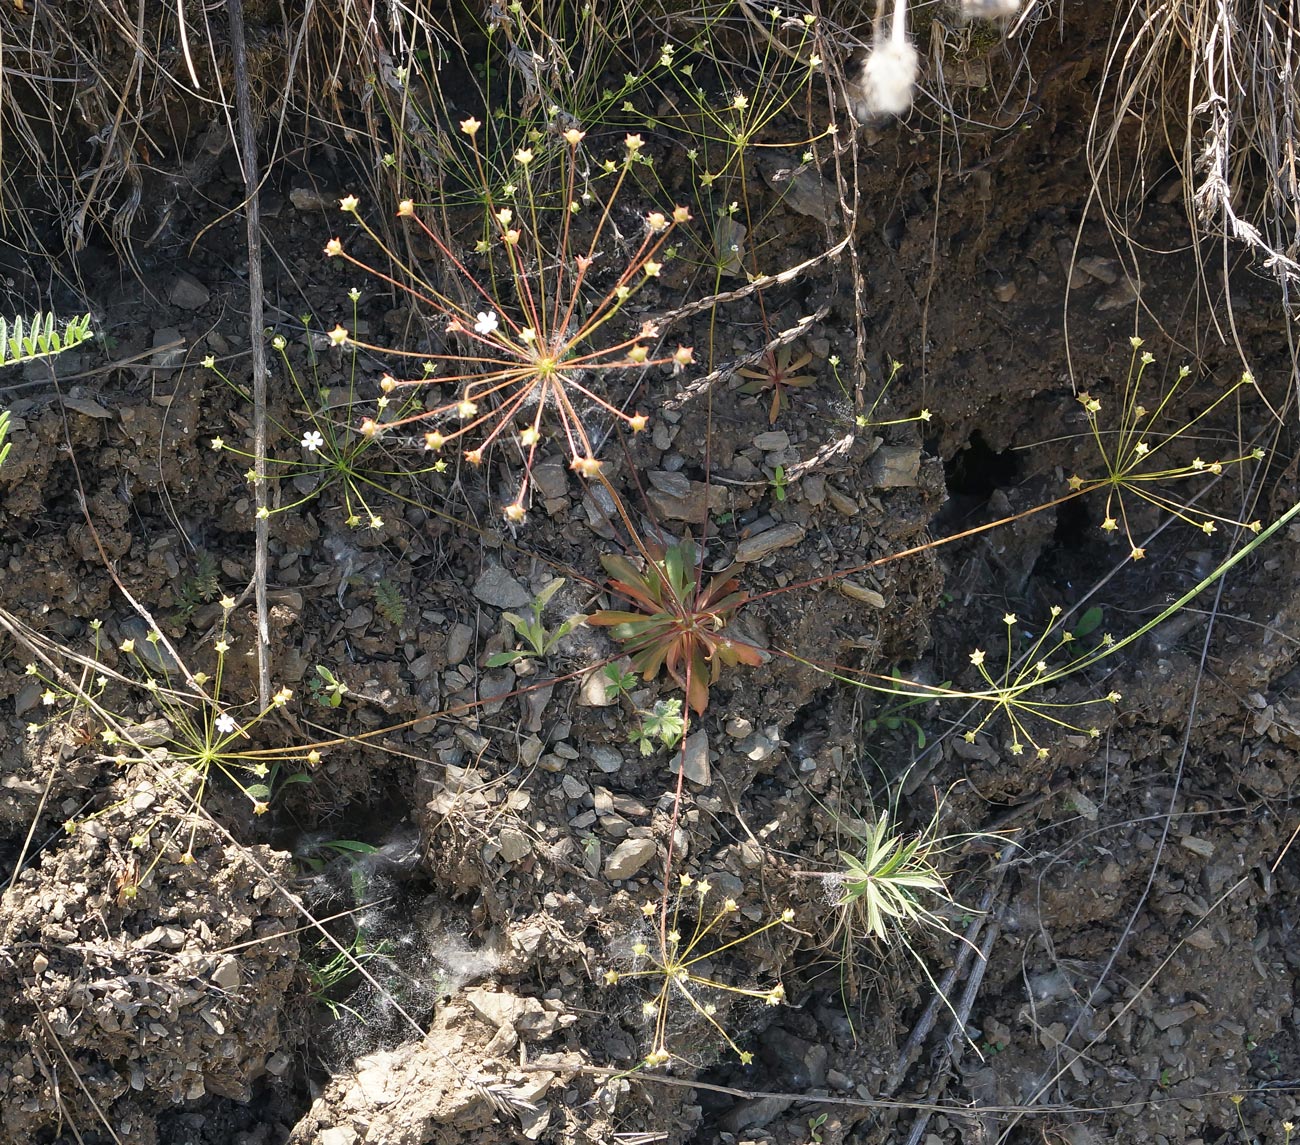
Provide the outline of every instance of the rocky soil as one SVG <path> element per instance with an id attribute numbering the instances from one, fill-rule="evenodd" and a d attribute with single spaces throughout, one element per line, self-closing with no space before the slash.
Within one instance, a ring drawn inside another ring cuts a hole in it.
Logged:
<path id="1" fill-rule="evenodd" d="M 99 341 L 5 379 L 14 448 L 0 478 L 0 849 L 9 880 L 0 911 L 0 1137 L 2 1142 L 258 1143 L 595 1142 L 1282 1142 L 1297 1083 L 1294 804 L 1300 734 L 1292 693 L 1300 636 L 1295 534 L 1280 532 L 1186 609 L 1122 652 L 1054 686 L 1054 703 L 1123 698 L 1064 713 L 1074 728 L 1038 728 L 1048 755 L 1012 754 L 1008 726 L 949 704 L 897 710 L 824 666 L 976 687 L 972 649 L 1003 657 L 1010 613 L 1018 649 L 1033 644 L 1053 606 L 1103 612 L 1095 635 L 1129 633 L 1203 578 L 1239 541 L 1174 522 L 1137 563 L 1103 530 L 1100 494 L 857 573 L 847 585 L 820 578 L 1052 501 L 1095 462 L 1074 385 L 1119 402 L 1136 323 L 1163 370 L 1195 364 L 1184 421 L 1243 367 L 1200 314 L 1181 201 L 1153 189 L 1141 228 L 1144 269 L 1138 291 L 1108 230 L 1083 213 L 1090 183 L 1081 148 L 1101 67 L 1104 21 L 1071 14 L 1071 52 L 1044 32 L 1030 52 L 1039 83 L 1024 116 L 995 129 L 972 113 L 958 160 L 925 116 L 861 132 L 860 295 L 843 257 L 672 331 L 716 364 L 737 360 L 813 313 L 795 342 L 814 378 L 777 416 L 728 371 L 705 393 L 660 370 L 640 399 L 651 428 L 607 449 L 607 476 L 639 528 L 706 538 L 709 569 L 735 568 L 749 595 L 736 635 L 769 652 L 765 665 L 724 672 L 680 752 L 642 752 L 628 739 L 641 711 L 677 694 L 666 679 L 611 697 L 599 666 L 621 653 L 606 628 L 578 627 L 546 658 L 491 666 L 516 640 L 508 621 L 559 575 L 546 624 L 601 607 L 601 555 L 627 549 L 627 530 L 605 489 L 580 485 L 558 451 L 542 453 L 528 523 L 513 529 L 498 514 L 518 459 L 432 472 L 420 449 L 387 442 L 371 507 L 382 526 L 350 528 L 340 491 L 301 477 L 277 486 L 270 547 L 274 682 L 294 696 L 257 726 L 252 749 L 303 748 L 275 774 L 265 815 L 220 774 L 196 808 L 168 755 L 119 764 L 94 707 L 47 695 L 53 677 L 91 691 L 125 723 L 178 722 L 122 643 L 146 646 L 155 680 L 214 671 L 217 639 L 229 641 L 221 687 L 233 708 L 256 699 L 251 598 L 254 504 L 239 461 L 208 444 L 248 440 L 247 296 L 236 163 L 225 159 L 184 242 L 142 249 L 143 281 L 103 249 L 83 266 Z M 372 402 L 382 361 L 330 348 L 319 332 L 350 318 L 349 287 L 362 287 L 357 330 L 396 339 L 410 317 L 395 297 L 320 256 L 350 185 L 325 163 L 280 170 L 264 196 L 274 329 L 307 389 Z M 1298 500 L 1289 429 L 1277 427 L 1292 379 L 1274 283 L 1240 268 L 1234 334 L 1260 385 L 1197 425 L 1195 449 L 1211 456 L 1263 439 L 1270 459 L 1208 489 L 1200 510 L 1271 522 Z M 833 926 L 839 852 L 886 808 L 904 830 L 952 833 L 953 938 L 931 930 L 839 957 Z M 736 938 L 789 911 L 789 920 L 705 959 L 700 975 L 725 986 L 784 991 L 784 1004 L 711 988 L 712 1016 L 675 1004 L 664 1028 L 674 1059 L 663 1069 L 640 1068 L 655 1036 L 642 1011 L 655 986 L 625 972 L 685 873 L 738 903 Z M 825 231 L 755 174 L 753 193 L 770 211 L 766 265 L 790 266 L 822 249 Z M 272 454 L 301 457 L 302 401 L 275 360 Z M 869 335 L 872 418 L 835 379 L 860 313 Z M 673 309 L 679 284 L 672 278 L 638 296 L 635 322 Z M 1146 537 L 1166 518 L 1134 504 L 1132 533 Z M 930 1006 L 936 982 L 957 965 L 949 1009 Z M 9 281 L 16 308 L 36 284 L 18 271 Z M 347 688 L 333 707 L 318 664 Z M 154 620 L 176 655 L 147 644 Z"/>

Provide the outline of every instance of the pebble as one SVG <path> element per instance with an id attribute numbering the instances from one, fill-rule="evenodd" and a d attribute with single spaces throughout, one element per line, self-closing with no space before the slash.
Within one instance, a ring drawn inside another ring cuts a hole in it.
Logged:
<path id="1" fill-rule="evenodd" d="M 804 530 L 796 523 L 784 523 L 741 541 L 736 550 L 735 560 L 739 563 L 746 563 L 760 560 L 778 550 L 799 543 L 804 537 Z"/>
<path id="2" fill-rule="evenodd" d="M 597 669 L 589 672 L 582 677 L 578 701 L 579 706 L 594 707 L 607 707 L 617 702 L 617 697 L 609 694 L 608 681 L 603 669 Z"/>
<path id="3" fill-rule="evenodd" d="M 150 359 L 150 366 L 154 368 L 175 368 L 184 361 L 186 353 L 185 340 L 177 328 L 168 327 L 156 330 L 152 344 L 154 351 Z"/>
<path id="4" fill-rule="evenodd" d="M 206 305 L 210 297 L 210 291 L 193 276 L 182 271 L 173 281 L 169 290 L 168 297 L 172 304 L 183 310 L 197 310 Z"/>
<path id="5" fill-rule="evenodd" d="M 630 831 L 631 825 L 624 817 L 612 813 L 597 816 L 602 831 L 612 839 L 619 840 L 626 838 Z"/>
<path id="6" fill-rule="evenodd" d="M 711 782 L 711 777 L 707 731 L 701 729 L 687 737 L 681 751 L 672 753 L 669 766 L 672 773 L 676 774 L 680 771 L 690 782 L 704 786 Z"/>
<path id="7" fill-rule="evenodd" d="M 499 712 L 505 703 L 497 698 L 508 694 L 515 688 L 516 680 L 514 672 L 509 667 L 501 670 L 488 673 L 482 676 L 479 682 L 479 699 L 482 704 L 482 711 L 489 715 Z"/>
<path id="8" fill-rule="evenodd" d="M 1120 278 L 1120 265 L 1116 260 L 1097 256 L 1085 256 L 1078 259 L 1076 264 L 1078 268 L 1088 275 L 1107 285 L 1114 285 Z"/>
<path id="9" fill-rule="evenodd" d="M 292 187 L 289 192 L 289 199 L 294 208 L 299 211 L 318 210 L 337 212 L 339 208 L 339 195 L 319 191 L 314 187 Z"/>
<path id="10" fill-rule="evenodd" d="M 753 440 L 753 445 L 764 452 L 782 451 L 788 448 L 790 444 L 790 439 L 788 433 L 784 431 L 767 431 L 757 435 Z"/>
<path id="11" fill-rule="evenodd" d="M 1056 246 L 1059 262 L 1062 270 L 1068 277 L 1068 286 L 1072 289 L 1080 289 L 1088 283 L 1089 276 L 1074 258 L 1074 246 L 1068 239 L 1062 238 L 1057 241 Z"/>
<path id="12" fill-rule="evenodd" d="M 562 462 L 559 457 L 545 459 L 533 467 L 532 474 L 532 482 L 546 500 L 564 498 L 568 489 L 567 476 Z"/>
<path id="13" fill-rule="evenodd" d="M 914 487 L 918 481 L 921 452 L 918 446 L 881 446 L 872 457 L 869 464 L 872 483 L 876 488 L 895 488 Z"/>
<path id="14" fill-rule="evenodd" d="M 344 628 L 351 632 L 360 631 L 368 627 L 373 619 L 373 611 L 369 606 L 360 605 L 349 612 L 344 621 Z"/>
<path id="15" fill-rule="evenodd" d="M 826 499 L 827 493 L 825 479 L 819 475 L 813 474 L 804 479 L 801 486 L 804 500 L 810 505 L 816 507 L 822 505 Z"/>
<path id="16" fill-rule="evenodd" d="M 743 739 L 752 733 L 754 729 L 753 722 L 744 717 L 733 717 L 725 724 L 725 731 L 732 739 Z"/>
<path id="17" fill-rule="evenodd" d="M 33 708 L 39 706 L 42 693 L 46 687 L 41 681 L 34 679 L 24 681 L 14 698 L 15 714 L 20 717 Z"/>
<path id="18" fill-rule="evenodd" d="M 628 838 L 617 846 L 605 861 L 604 876 L 611 881 L 617 881 L 629 878 L 649 862 L 657 853 L 657 846 L 653 838 Z"/>
<path id="19" fill-rule="evenodd" d="M 593 745 L 590 749 L 591 759 L 601 771 L 607 774 L 617 773 L 623 767 L 623 756 L 618 750 L 606 745 Z"/>
<path id="20" fill-rule="evenodd" d="M 882 609 L 886 608 L 886 601 L 883 595 L 876 590 L 862 585 L 851 579 L 847 578 L 838 582 L 842 593 L 852 599 L 864 603 L 873 608 Z"/>
<path id="21" fill-rule="evenodd" d="M 151 629 L 148 623 L 140 616 L 129 616 L 120 623 L 120 630 L 123 638 L 134 640 L 134 653 L 151 671 L 175 677 L 180 671 L 178 663 L 160 640 L 152 641 L 148 639 Z"/>
<path id="22" fill-rule="evenodd" d="M 720 512 L 726 509 L 729 494 L 724 486 L 691 481 L 680 474 L 659 470 L 648 474 L 652 486 L 645 492 L 651 508 L 662 518 L 703 525 L 707 520 L 709 512 Z"/>
<path id="23" fill-rule="evenodd" d="M 1126 278 L 1110 287 L 1094 305 L 1093 309 L 1099 312 L 1104 312 L 1128 307 L 1137 297 L 1136 288 L 1130 279 Z"/>
<path id="24" fill-rule="evenodd" d="M 242 979 L 238 960 L 233 954 L 223 957 L 211 975 L 211 982 L 221 990 L 235 990 L 241 983 Z"/>
<path id="25" fill-rule="evenodd" d="M 832 227 L 839 226 L 838 193 L 833 183 L 822 176 L 819 170 L 808 163 L 795 168 L 759 164 L 759 169 L 766 182 L 780 196 L 782 204 L 800 214 Z"/>
<path id="26" fill-rule="evenodd" d="M 770 758 L 777 749 L 779 742 L 775 735 L 775 729 L 768 729 L 767 733 L 757 731 L 736 745 L 737 749 L 754 762 L 763 762 Z"/>
<path id="27" fill-rule="evenodd" d="M 518 862 L 532 853 L 532 846 L 527 836 L 521 831 L 513 827 L 503 827 L 499 832 L 497 841 L 500 854 L 505 861 L 513 864 Z"/>
<path id="28" fill-rule="evenodd" d="M 857 501 L 833 485 L 826 484 L 826 496 L 832 507 L 842 515 L 851 517 L 859 513 L 859 506 Z"/>
<path id="29" fill-rule="evenodd" d="M 516 609 L 524 607 L 531 602 L 532 597 L 526 588 L 500 565 L 490 564 L 483 570 L 472 589 L 473 595 L 484 604 L 501 609 Z"/>

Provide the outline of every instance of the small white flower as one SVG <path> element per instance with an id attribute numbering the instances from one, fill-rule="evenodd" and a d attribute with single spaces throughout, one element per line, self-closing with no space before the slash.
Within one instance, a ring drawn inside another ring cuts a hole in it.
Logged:
<path id="1" fill-rule="evenodd" d="M 499 325 L 498 317 L 493 311 L 478 312 L 474 325 L 474 329 L 478 334 L 486 336 L 496 331 Z"/>
<path id="2" fill-rule="evenodd" d="M 318 430 L 312 430 L 304 434 L 300 442 L 302 448 L 311 453 L 315 453 L 323 446 L 324 440 L 323 435 Z"/>
<path id="3" fill-rule="evenodd" d="M 221 734 L 228 735 L 234 732 L 237 726 L 234 718 L 227 713 L 223 713 L 215 720 L 215 728 Z"/>

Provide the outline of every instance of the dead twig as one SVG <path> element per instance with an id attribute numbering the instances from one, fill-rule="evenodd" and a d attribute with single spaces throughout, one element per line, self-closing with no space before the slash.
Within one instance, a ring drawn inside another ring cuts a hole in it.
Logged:
<path id="1" fill-rule="evenodd" d="M 238 151 L 244 180 L 248 267 L 249 323 L 252 376 L 253 414 L 254 491 L 256 508 L 253 582 L 257 631 L 258 701 L 263 710 L 271 703 L 270 648 L 267 590 L 269 519 L 266 510 L 267 371 L 263 335 L 265 307 L 261 254 L 261 229 L 258 190 L 260 184 L 255 120 L 252 105 L 242 0 L 227 0 L 234 71 L 234 95 L 238 120 Z"/>

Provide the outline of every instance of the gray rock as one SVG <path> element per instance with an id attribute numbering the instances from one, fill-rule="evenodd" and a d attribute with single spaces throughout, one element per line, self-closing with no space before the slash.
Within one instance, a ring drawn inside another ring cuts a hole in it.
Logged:
<path id="1" fill-rule="evenodd" d="M 608 679 L 602 669 L 596 669 L 587 673 L 582 677 L 578 701 L 579 706 L 596 707 L 606 707 L 617 703 L 617 695 L 611 695 L 608 686 Z"/>
<path id="2" fill-rule="evenodd" d="M 186 341 L 178 329 L 169 327 L 156 330 L 152 344 L 153 352 L 150 358 L 150 366 L 154 368 L 175 368 L 184 361 L 186 353 Z"/>
<path id="3" fill-rule="evenodd" d="M 169 301 L 180 309 L 194 311 L 206 305 L 210 297 L 210 291 L 193 276 L 185 272 L 180 272 L 171 284 L 168 294 Z"/>
<path id="4" fill-rule="evenodd" d="M 806 163 L 794 169 L 765 162 L 759 165 L 760 172 L 767 183 L 780 197 L 783 204 L 798 213 L 832 227 L 839 224 L 838 194 L 833 183 L 823 177 L 816 167 Z"/>
<path id="5" fill-rule="evenodd" d="M 752 721 L 745 717 L 737 716 L 728 720 L 725 726 L 726 733 L 733 739 L 743 739 L 751 734 L 754 729 Z"/>
<path id="6" fill-rule="evenodd" d="M 545 499 L 550 500 L 564 497 L 568 490 L 568 479 L 563 465 L 559 458 L 548 458 L 535 465 L 532 471 L 533 484 Z"/>
<path id="7" fill-rule="evenodd" d="M 591 757 L 601 771 L 608 774 L 617 773 L 623 766 L 623 756 L 618 750 L 607 745 L 593 745 L 590 750 Z"/>
<path id="8" fill-rule="evenodd" d="M 530 603 L 532 596 L 525 587 L 501 566 L 493 564 L 486 567 L 473 586 L 473 595 L 483 603 L 500 609 L 519 609 Z"/>
<path id="9" fill-rule="evenodd" d="M 782 430 L 766 431 L 759 434 L 753 439 L 753 445 L 764 452 L 778 452 L 787 449 L 791 443 L 788 433 Z"/>
<path id="10" fill-rule="evenodd" d="M 738 563 L 746 563 L 760 560 L 778 550 L 799 543 L 804 537 L 804 530 L 795 523 L 787 522 L 741 541 L 736 550 L 735 559 Z"/>
<path id="11" fill-rule="evenodd" d="M 451 626 L 447 634 L 445 649 L 445 657 L 447 665 L 455 665 L 464 661 L 468 653 L 473 635 L 473 629 L 466 624 L 458 623 Z"/>
<path id="12" fill-rule="evenodd" d="M 751 735 L 737 744 L 736 749 L 741 752 L 754 762 L 764 762 L 771 757 L 779 745 L 779 741 L 775 735 L 775 729 L 767 729 L 767 732 L 755 732 Z"/>
<path id="13" fill-rule="evenodd" d="M 690 782 L 707 786 L 711 781 L 707 732 L 701 729 L 688 736 L 680 752 L 674 752 L 670 759 L 670 768 L 675 775 L 680 770 Z"/>
<path id="14" fill-rule="evenodd" d="M 882 609 L 886 607 L 886 601 L 883 595 L 876 590 L 863 585 L 849 578 L 845 579 L 839 582 L 840 589 L 845 596 L 877 609 Z"/>
<path id="15" fill-rule="evenodd" d="M 721 512 L 727 507 L 729 493 L 724 486 L 691 481 L 682 474 L 663 470 L 654 470 L 647 474 L 650 484 L 646 492 L 647 499 L 659 518 L 698 524 L 705 524 L 710 512 Z"/>
<path id="16" fill-rule="evenodd" d="M 518 862 L 532 853 L 532 847 L 530 841 L 523 832 L 513 827 L 503 827 L 499 833 L 497 842 L 502 858 L 512 864 Z"/>
<path id="17" fill-rule="evenodd" d="M 1114 285 L 1120 278 L 1121 268 L 1119 263 L 1114 259 L 1097 256 L 1084 256 L 1077 260 L 1077 267 L 1086 274 L 1107 285 Z"/>
<path id="18" fill-rule="evenodd" d="M 211 982 L 221 990 L 234 990 L 241 984 L 242 980 L 238 959 L 232 955 L 225 955 L 211 974 Z"/>
<path id="19" fill-rule="evenodd" d="M 873 485 L 877 488 L 915 487 L 918 479 L 921 453 L 919 446 L 881 446 L 870 459 L 870 472 Z"/>
<path id="20" fill-rule="evenodd" d="M 840 514 L 846 516 L 855 516 L 859 511 L 859 506 L 856 500 L 829 483 L 826 487 L 826 495 L 832 507 Z"/>
<path id="21" fill-rule="evenodd" d="M 657 846 L 653 838 L 629 838 L 620 843 L 606 860 L 604 868 L 605 877 L 612 881 L 624 880 L 631 877 L 656 856 Z"/>

